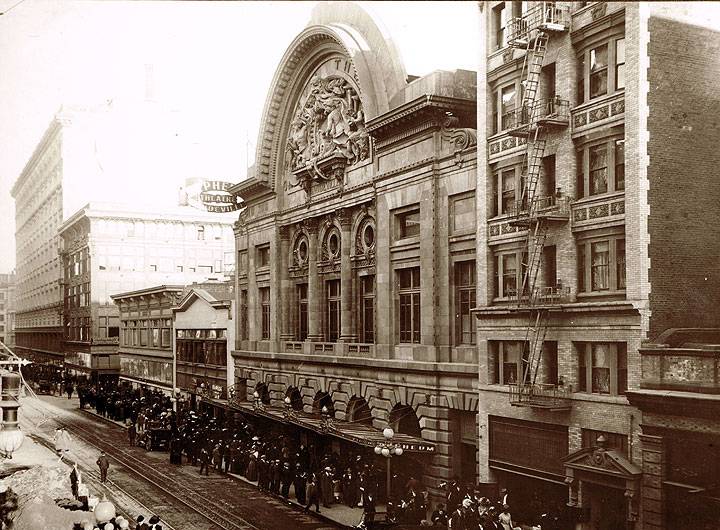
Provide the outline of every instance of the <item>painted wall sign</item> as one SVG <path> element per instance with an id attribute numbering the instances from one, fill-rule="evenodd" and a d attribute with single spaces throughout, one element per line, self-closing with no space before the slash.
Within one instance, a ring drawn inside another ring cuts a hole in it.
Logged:
<path id="1" fill-rule="evenodd" d="M 201 210 L 216 213 L 224 213 L 236 211 L 242 207 L 242 200 L 238 195 L 232 194 L 229 190 L 234 184 L 230 182 L 197 178 L 186 179 L 185 186 L 181 187 L 179 201 L 180 205 L 188 205 Z"/>

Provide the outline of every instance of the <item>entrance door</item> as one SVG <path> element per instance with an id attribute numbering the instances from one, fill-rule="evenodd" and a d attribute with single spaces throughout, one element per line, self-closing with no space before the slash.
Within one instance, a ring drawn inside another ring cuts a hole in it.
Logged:
<path id="1" fill-rule="evenodd" d="M 583 483 L 583 487 L 588 490 L 590 501 L 590 526 L 588 530 L 620 530 L 626 528 L 626 502 L 623 490 Z"/>

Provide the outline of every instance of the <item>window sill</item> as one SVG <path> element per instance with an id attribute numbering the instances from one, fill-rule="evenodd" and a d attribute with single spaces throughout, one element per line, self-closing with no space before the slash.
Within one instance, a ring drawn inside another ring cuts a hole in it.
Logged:
<path id="1" fill-rule="evenodd" d="M 626 89 L 622 88 L 610 94 L 598 96 L 587 101 L 579 104 L 572 108 L 570 112 L 581 111 L 586 110 L 596 105 L 606 103 L 616 98 L 620 95 L 624 95 Z"/>
<path id="2" fill-rule="evenodd" d="M 614 191 L 602 193 L 603 194 L 590 195 L 577 199 L 571 203 L 574 207 L 576 205 L 581 206 L 586 206 L 595 202 L 599 202 L 599 203 L 618 198 L 625 196 L 625 190 L 621 190 L 619 191 Z"/>
<path id="3" fill-rule="evenodd" d="M 618 290 L 614 291 L 608 291 L 586 292 L 582 292 L 577 294 L 577 302 L 601 299 L 620 299 L 625 300 L 626 296 L 626 290 Z"/>

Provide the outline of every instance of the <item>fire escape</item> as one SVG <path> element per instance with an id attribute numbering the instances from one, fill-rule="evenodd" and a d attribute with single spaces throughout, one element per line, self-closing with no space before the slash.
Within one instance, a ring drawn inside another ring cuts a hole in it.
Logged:
<path id="1" fill-rule="evenodd" d="M 569 30 L 569 10 L 553 2 L 538 2 L 521 17 L 514 18 L 509 22 L 508 45 L 525 51 L 522 72 L 522 96 L 521 105 L 503 118 L 510 135 L 527 138 L 522 169 L 522 191 L 516 203 L 513 224 L 527 231 L 523 255 L 522 283 L 516 293 L 515 308 L 519 313 L 529 315 L 521 362 L 522 368 L 518 383 L 511 385 L 511 405 L 551 410 L 568 410 L 570 405 L 564 388 L 555 384 L 542 383 L 543 350 L 548 324 L 549 314 L 569 298 L 569 290 L 558 285 L 542 285 L 539 281 L 548 229 L 551 225 L 569 222 L 569 198 L 560 196 L 554 189 L 546 189 L 544 194 L 538 193 L 546 142 L 545 133 L 554 129 L 567 127 L 569 123 L 569 101 L 557 97 L 539 98 L 541 72 L 549 39 L 552 34 Z"/>

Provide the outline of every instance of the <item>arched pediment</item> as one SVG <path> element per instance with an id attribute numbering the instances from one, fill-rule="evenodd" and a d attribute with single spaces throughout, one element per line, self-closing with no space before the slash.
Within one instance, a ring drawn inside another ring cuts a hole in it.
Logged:
<path id="1" fill-rule="evenodd" d="M 294 39 L 280 62 L 268 92 L 258 137 L 254 179 L 268 188 L 275 189 L 278 173 L 290 172 L 314 157 L 338 153 L 342 162 L 350 165 L 367 156 L 367 136 L 364 130 L 365 122 L 389 110 L 390 98 L 405 85 L 406 72 L 392 43 L 363 9 L 353 3 L 325 3 L 314 10 L 311 24 Z"/>

